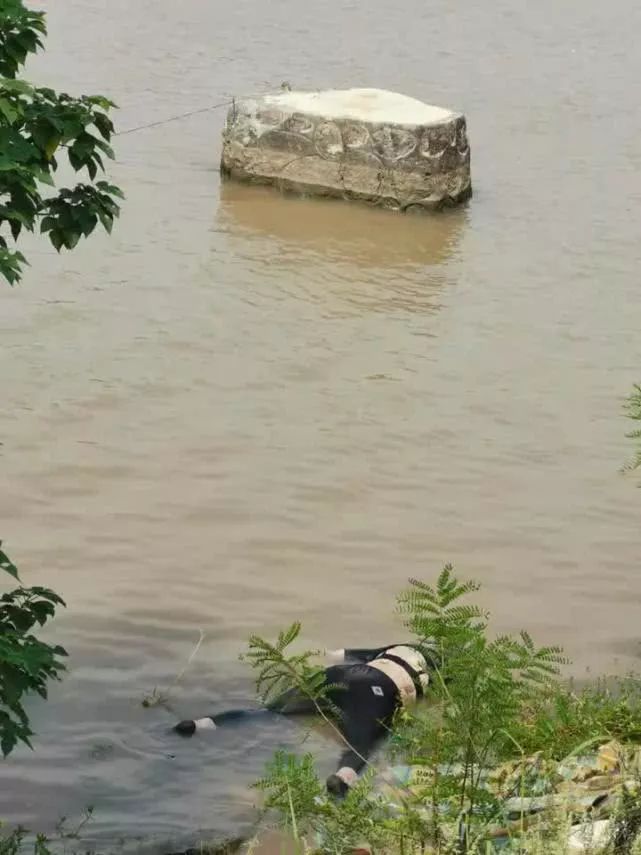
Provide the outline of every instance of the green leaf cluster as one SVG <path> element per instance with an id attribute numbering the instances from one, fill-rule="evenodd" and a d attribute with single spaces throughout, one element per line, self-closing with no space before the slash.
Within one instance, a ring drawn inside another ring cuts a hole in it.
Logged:
<path id="1" fill-rule="evenodd" d="M 123 198 L 120 189 L 106 181 L 96 181 L 97 175 L 105 170 L 105 158 L 113 160 L 114 154 L 110 144 L 115 129 L 108 112 L 116 105 L 102 95 L 73 97 L 46 87 L 36 87 L 17 77 L 28 55 L 43 47 L 42 38 L 46 33 L 44 13 L 28 10 L 21 0 L 0 0 L 0 274 L 12 285 L 20 280 L 27 259 L 17 246 L 24 230 L 46 234 L 57 251 L 74 248 L 82 237 L 88 237 L 99 222 L 109 233 L 120 210 L 117 200 Z M 87 180 L 54 192 L 56 172 L 65 162 L 77 173 L 84 172 Z"/>
<path id="2" fill-rule="evenodd" d="M 21 585 L 0 595 L 0 749 L 5 756 L 10 753 L 20 740 L 31 747 L 32 731 L 24 704 L 25 696 L 33 692 L 46 700 L 48 682 L 60 678 L 65 669 L 63 659 L 67 654 L 63 647 L 42 642 L 33 633 L 34 628 L 41 627 L 54 616 L 56 607 L 65 605 L 61 597 L 50 589 L 37 586 L 26 588 Z M 0 544 L 0 569 L 19 582 L 18 569 L 2 549 Z"/>
<path id="3" fill-rule="evenodd" d="M 250 636 L 248 652 L 241 658 L 249 663 L 256 670 L 256 685 L 259 696 L 268 705 L 288 692 L 296 692 L 315 701 L 321 706 L 327 706 L 327 693 L 332 687 L 326 685 L 324 669 L 312 663 L 312 659 L 320 653 L 315 650 L 307 650 L 294 654 L 288 654 L 287 648 L 298 640 L 301 630 L 301 622 L 294 622 L 288 629 L 279 633 L 277 641 L 273 644 L 256 635 Z"/>
<path id="4" fill-rule="evenodd" d="M 307 840 L 307 847 L 300 850 L 328 853 L 346 853 L 365 843 L 378 848 L 398 842 L 398 825 L 372 796 L 371 780 L 366 777 L 350 790 L 345 799 L 339 802 L 329 797 L 321 783 L 311 753 L 301 757 L 279 750 L 266 768 L 265 776 L 255 783 L 255 787 L 264 793 L 264 811 L 275 813 L 289 833 L 298 841 Z"/>
<path id="5" fill-rule="evenodd" d="M 376 763 L 342 802 L 329 798 L 308 754 L 301 758 L 279 752 L 258 785 L 265 796 L 265 806 L 289 832 L 302 841 L 302 849 L 345 854 L 366 841 L 375 851 L 454 853 L 493 853 L 490 829 L 505 823 L 502 800 L 487 781 L 498 768 L 516 769 L 514 796 L 551 792 L 558 762 L 588 746 L 613 740 L 641 742 L 641 681 L 631 678 L 614 685 L 599 683 L 578 691 L 560 677 L 561 666 L 567 661 L 558 646 L 537 646 L 529 634 L 491 636 L 488 613 L 468 599 L 479 590 L 478 583 L 458 580 L 451 565 L 445 566 L 433 585 L 414 579 L 398 599 L 398 610 L 406 626 L 415 634 L 417 644 L 435 653 L 427 704 L 398 712 L 387 748 L 396 761 L 413 769 L 412 784 L 396 788 L 393 809 L 373 783 L 377 778 Z M 258 669 L 258 685 L 278 692 L 293 687 L 305 690 L 321 704 L 322 696 L 314 695 L 318 684 L 310 650 L 290 657 L 287 646 L 299 640 L 301 629 L 297 622 L 273 644 L 252 636 L 249 659 Z M 556 827 L 552 820 L 535 840 L 513 838 L 505 852 L 566 852 L 562 837 L 573 818 L 560 818 L 558 848 L 549 843 Z"/>

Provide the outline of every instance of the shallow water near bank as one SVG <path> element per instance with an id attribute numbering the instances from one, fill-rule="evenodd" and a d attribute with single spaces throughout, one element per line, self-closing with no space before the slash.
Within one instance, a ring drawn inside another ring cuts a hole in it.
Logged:
<path id="1" fill-rule="evenodd" d="M 639 378 L 641 125 L 635 89 L 641 66 L 635 43 L 641 10 L 626 0 L 616 13 L 592 0 L 575 9 L 545 1 L 532 9 L 501 1 L 490 10 L 406 1 L 392 8 L 328 2 L 311 13 L 289 0 L 271 8 L 246 0 L 227 8 L 218 4 L 70 0 L 50 6 L 48 51 L 31 65 L 32 78 L 67 91 L 107 92 L 120 104 L 117 123 L 123 130 L 288 81 L 295 87 L 380 86 L 467 113 L 475 196 L 468 206 L 439 218 L 408 218 L 340 203 L 284 199 L 262 189 L 220 185 L 217 169 L 224 109 L 118 138 L 113 176 L 128 196 L 112 238 L 100 236 L 61 258 L 40 242 L 28 253 L 32 265 L 20 288 L 0 288 L 2 387 L 0 533 L 27 583 L 44 583 L 61 592 L 69 606 L 49 634 L 71 651 L 70 673 L 46 703 L 31 703 L 37 750 L 18 749 L 0 768 L 0 815 L 44 830 L 94 804 L 93 836 L 109 848 L 150 843 L 167 852 L 171 841 L 234 833 L 254 817 L 250 785 L 275 747 L 299 744 L 299 727 L 279 721 L 180 742 L 168 729 L 175 720 L 253 702 L 251 676 L 237 658 L 251 632 L 269 635 L 299 617 L 310 645 L 377 644 L 399 636 L 392 598 L 410 576 L 433 578 L 446 560 L 483 583 L 482 597 L 501 631 L 527 627 L 538 640 L 565 644 L 577 673 L 626 670 L 638 664 L 639 492 L 618 470 L 629 451 L 619 402 Z M 172 684 L 203 629 L 206 641 L 165 707 L 142 708 L 143 694 Z M 329 765 L 337 748 L 317 735 L 310 744 Z"/>

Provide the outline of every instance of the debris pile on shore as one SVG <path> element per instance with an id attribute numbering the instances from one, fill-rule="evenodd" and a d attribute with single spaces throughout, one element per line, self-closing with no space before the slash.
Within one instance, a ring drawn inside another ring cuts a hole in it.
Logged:
<path id="1" fill-rule="evenodd" d="M 597 853 L 613 842 L 617 835 L 635 838 L 641 829 L 641 802 L 635 812 L 626 811 L 624 802 L 636 802 L 641 791 L 641 747 L 612 740 L 592 748 L 585 746 L 560 762 L 546 759 L 542 752 L 499 765 L 484 776 L 482 784 L 489 796 L 498 800 L 502 807 L 501 818 L 486 827 L 487 851 L 511 851 L 513 843 L 534 832 L 543 838 L 548 834 L 558 834 L 562 825 L 565 829 L 568 853 Z M 395 813 L 409 800 L 426 817 L 435 809 L 446 816 L 452 805 L 433 805 L 431 795 L 432 772 L 421 766 L 391 766 L 376 777 L 372 797 L 382 806 Z M 451 831 L 454 836 L 464 833 L 464 814 L 452 817 Z M 444 766 L 439 772 L 450 775 L 456 774 L 456 769 Z"/>

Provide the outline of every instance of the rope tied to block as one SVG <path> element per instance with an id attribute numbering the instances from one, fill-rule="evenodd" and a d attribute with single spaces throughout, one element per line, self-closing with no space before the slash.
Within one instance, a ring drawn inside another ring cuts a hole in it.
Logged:
<path id="1" fill-rule="evenodd" d="M 156 127 L 184 119 L 198 114 L 202 114 L 222 107 L 229 107 L 234 103 L 234 99 L 209 105 L 205 107 L 189 111 L 166 118 L 130 128 L 120 131 L 115 131 L 114 136 L 121 136 Z"/>
<path id="2" fill-rule="evenodd" d="M 123 130 L 114 132 L 113 136 L 121 136 L 160 126 L 214 110 L 220 108 L 233 106 L 236 102 L 235 97 L 230 99 L 193 110 L 187 111 L 164 119 L 158 120 Z M 291 85 L 286 80 L 280 84 L 280 88 L 284 91 L 291 91 Z"/>

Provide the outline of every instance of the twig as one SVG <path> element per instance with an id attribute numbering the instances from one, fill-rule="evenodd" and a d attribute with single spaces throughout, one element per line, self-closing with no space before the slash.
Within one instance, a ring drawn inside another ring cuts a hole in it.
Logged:
<path id="1" fill-rule="evenodd" d="M 206 636 L 202 629 L 199 629 L 199 639 L 183 667 L 165 692 L 158 692 L 156 688 L 148 695 L 143 698 L 142 703 L 142 707 L 149 708 L 155 706 L 161 703 L 166 703 L 169 698 L 172 691 L 180 681 L 184 675 L 186 671 L 198 652 Z"/>

